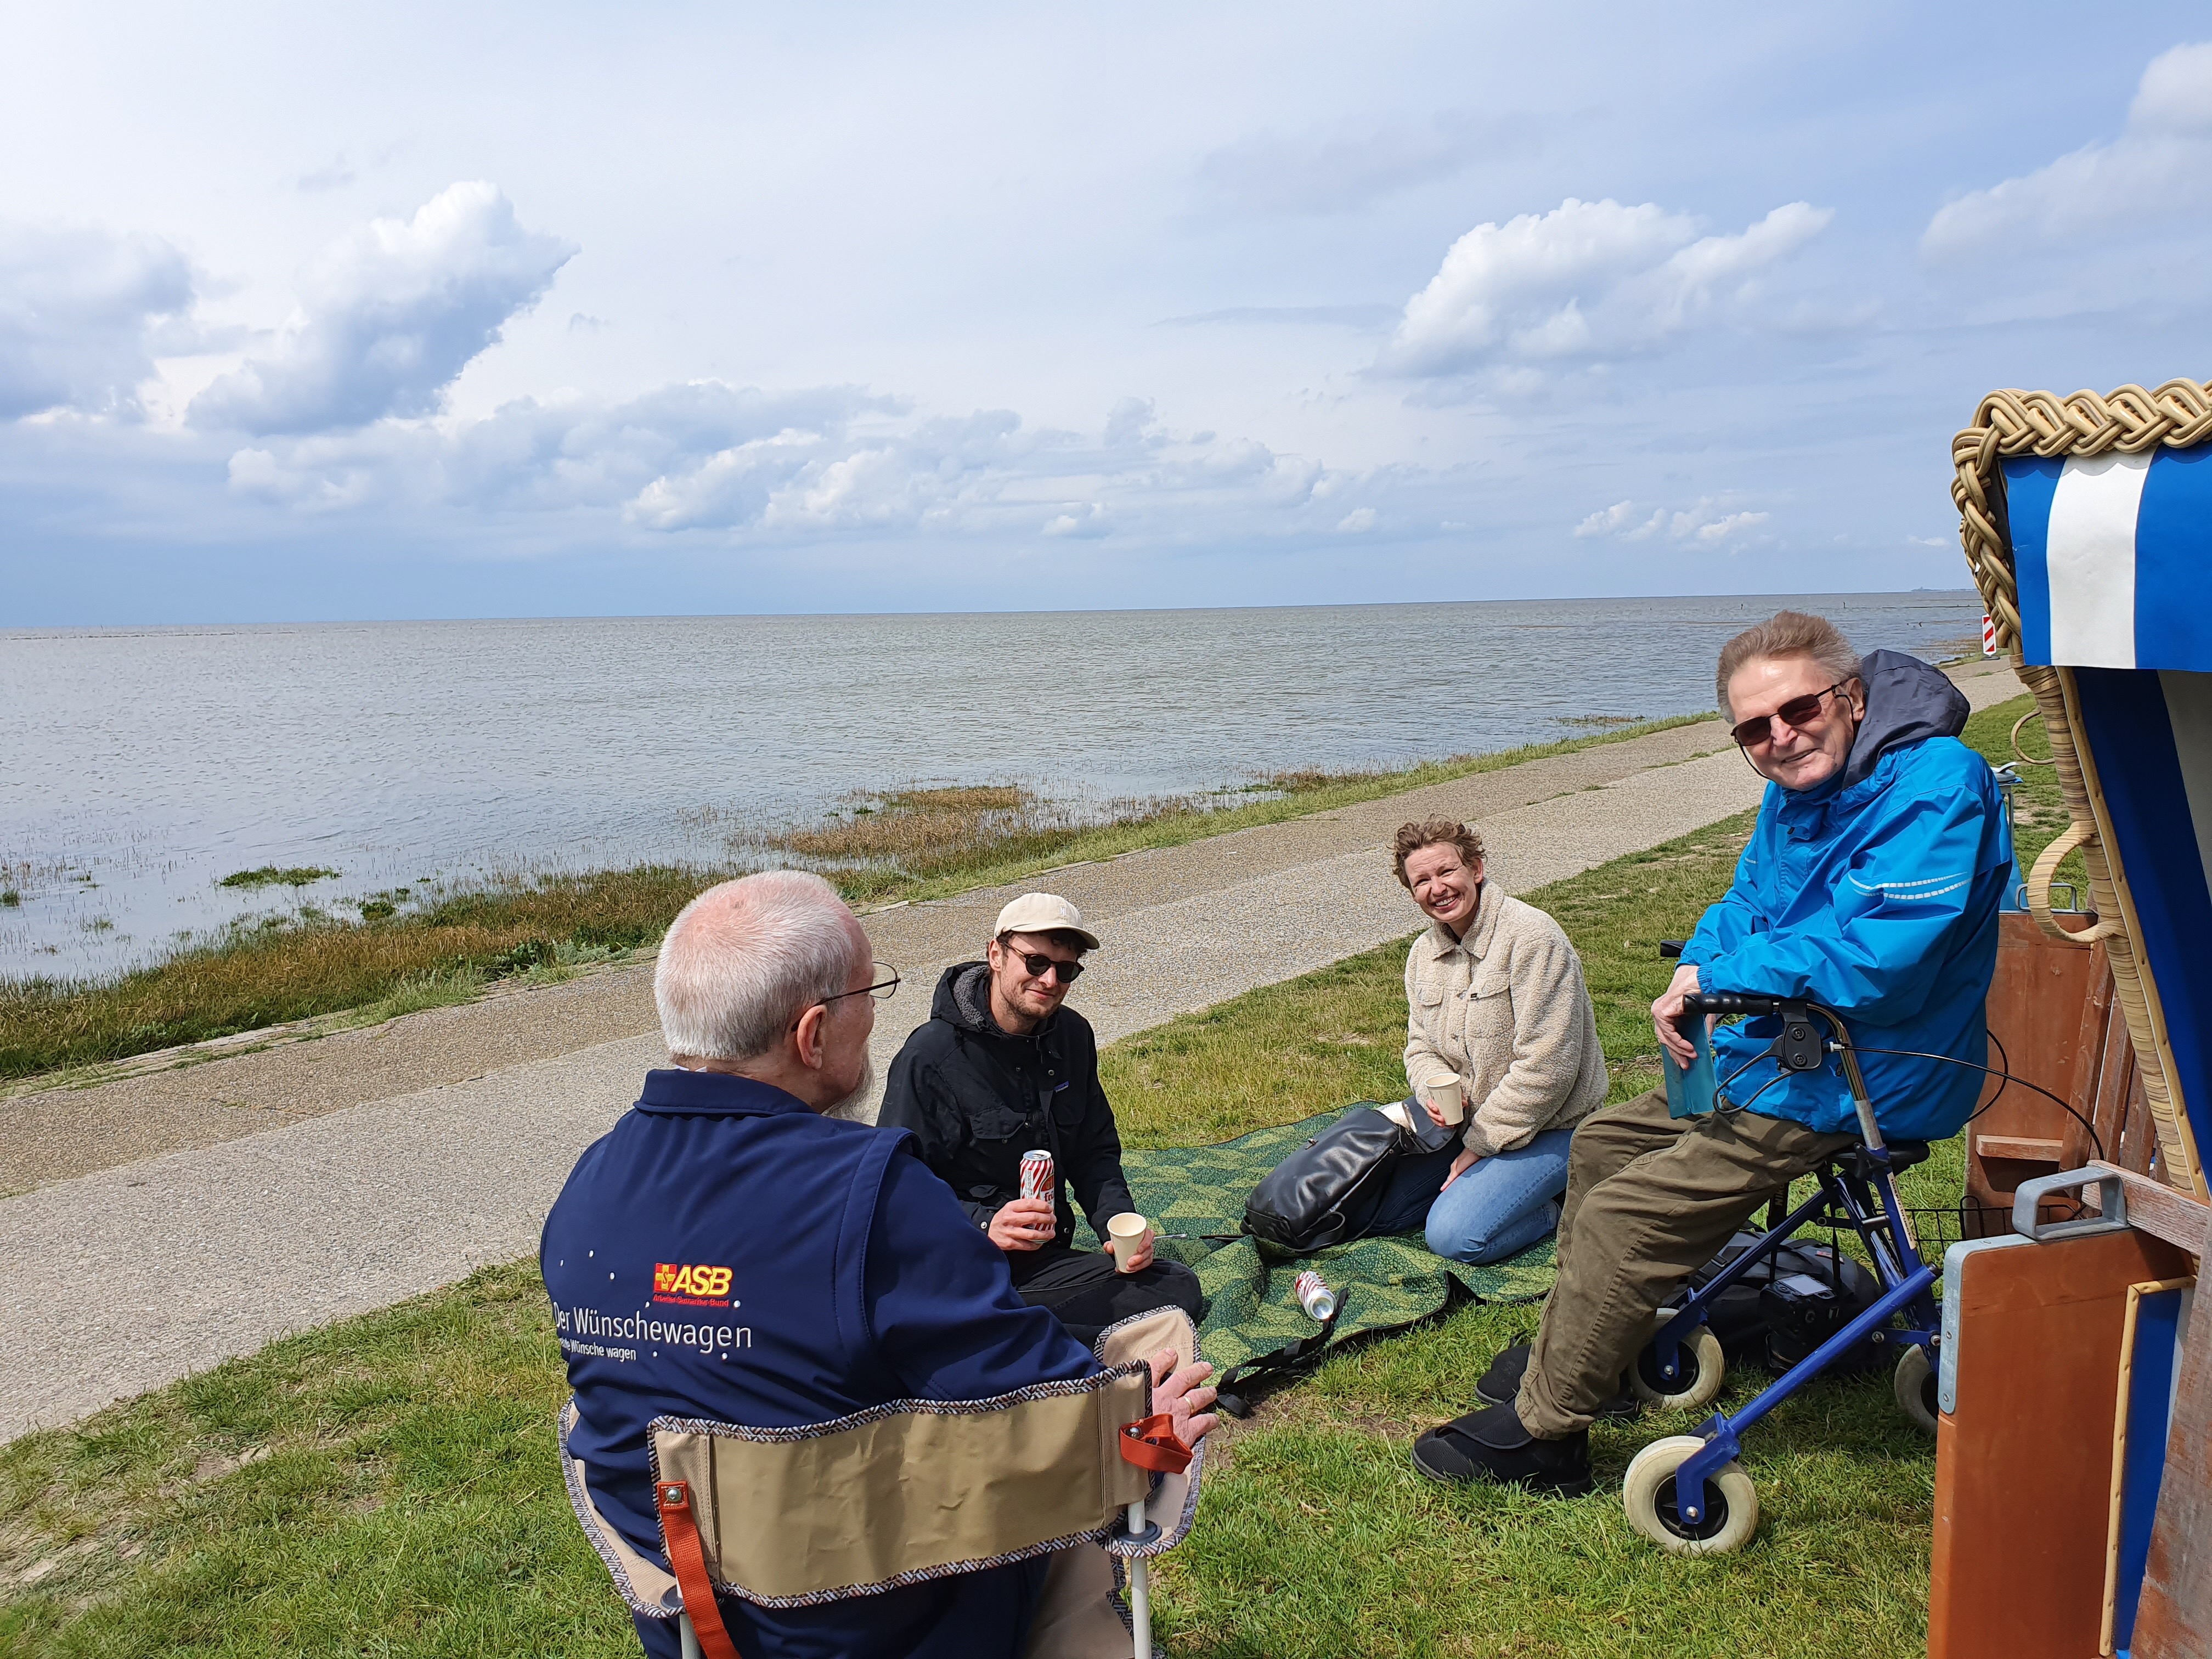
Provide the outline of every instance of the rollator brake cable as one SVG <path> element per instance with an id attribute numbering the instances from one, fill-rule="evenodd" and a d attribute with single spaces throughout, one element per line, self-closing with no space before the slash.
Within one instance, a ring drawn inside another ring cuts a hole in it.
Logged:
<path id="1" fill-rule="evenodd" d="M 1999 1092 L 1970 1115 L 1968 1123 L 1992 1107 L 2002 1095 L 2003 1087 L 2016 1083 L 2051 1099 L 2082 1127 L 2089 1138 L 2098 1161 L 2106 1161 L 2106 1154 L 2094 1125 L 2072 1105 L 2050 1090 L 2008 1073 L 2008 1054 L 1995 1033 L 1986 1033 L 1990 1041 L 1996 1044 L 2005 1068 L 1991 1067 L 1955 1057 L 1922 1051 L 1876 1048 L 1854 1043 L 1851 1048 L 1859 1054 L 1874 1054 L 1931 1060 L 1977 1070 L 2002 1080 Z M 1731 1103 L 1736 1110 L 1746 1109 L 1775 1084 L 1795 1073 L 1784 1068 L 1741 1105 Z M 1746 1060 L 1718 1086 L 1722 1091 L 1750 1066 L 1768 1056 L 1764 1052 Z"/>
<path id="2" fill-rule="evenodd" d="M 2106 1151 L 2093 1123 L 2062 1097 L 2048 1089 L 2006 1072 L 1954 1057 L 1925 1052 L 1853 1045 L 1859 1054 L 1876 1054 L 1932 1060 L 1955 1065 L 2002 1079 L 2008 1083 L 2016 1083 L 2053 1101 L 2078 1122 L 2088 1135 L 2098 1161 L 2106 1161 Z M 1981 1114 L 1978 1109 L 1968 1121 Z"/>

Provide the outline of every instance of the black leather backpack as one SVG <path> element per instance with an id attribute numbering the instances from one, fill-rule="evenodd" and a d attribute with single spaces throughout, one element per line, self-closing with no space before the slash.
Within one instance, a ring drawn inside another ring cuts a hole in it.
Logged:
<path id="1" fill-rule="evenodd" d="M 1265 1243 L 1301 1256 L 1365 1236 L 1388 1188 L 1391 1168 L 1402 1155 L 1441 1148 L 1455 1132 L 1434 1126 L 1417 1107 L 1408 1109 L 1419 1128 L 1405 1130 L 1376 1106 L 1355 1106 L 1285 1159 L 1255 1187 L 1246 1203 L 1243 1231 Z"/>

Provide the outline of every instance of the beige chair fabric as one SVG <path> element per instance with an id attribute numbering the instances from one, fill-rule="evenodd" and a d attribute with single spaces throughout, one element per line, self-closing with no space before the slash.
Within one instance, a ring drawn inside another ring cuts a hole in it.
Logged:
<path id="1" fill-rule="evenodd" d="M 694 1419 L 659 1419 L 651 1426 L 655 1479 L 688 1481 L 712 1578 L 764 1607 L 797 1607 L 1011 1562 L 1098 1536 L 1121 1507 L 1147 1491 L 1150 1476 L 1119 1457 L 1120 1427 L 1149 1413 L 1150 1377 L 1142 1367 L 1124 1367 L 1080 1381 L 1043 1384 L 980 1401 L 903 1401 L 800 1431 L 763 1431 Z"/>
<path id="2" fill-rule="evenodd" d="M 1109 1365 L 1148 1363 L 1152 1356 L 1165 1348 L 1175 1352 L 1177 1368 L 1193 1364 L 1197 1356 L 1197 1332 L 1188 1316 L 1179 1308 L 1166 1308 L 1132 1317 L 1106 1329 L 1095 1350 Z M 1202 1446 L 1197 1449 L 1188 1469 L 1180 1474 L 1158 1475 L 1147 1501 L 1147 1517 L 1161 1528 L 1160 1537 L 1148 1543 L 1133 1542 L 1123 1536 L 1109 1535 L 1104 1547 L 1116 1557 L 1152 1557 L 1179 1545 L 1194 1522 L 1203 1455 Z"/>
<path id="3" fill-rule="evenodd" d="M 649 1617 L 671 1619 L 681 1610 L 680 1593 L 673 1575 L 633 1549 L 599 1511 L 586 1486 L 586 1465 L 567 1455 L 567 1438 L 579 1416 L 574 1399 L 565 1403 L 558 1417 L 556 1433 L 564 1478 L 573 1510 L 586 1536 L 609 1571 L 620 1596 L 632 1611 Z"/>
<path id="4" fill-rule="evenodd" d="M 1130 1651 L 1131 1629 L 1121 1596 L 1121 1556 L 1155 1556 L 1181 1540 L 1194 1519 L 1201 1456 L 1182 1474 L 1152 1476 L 1121 1458 L 1120 1427 L 1151 1413 L 1149 1357 L 1164 1349 L 1187 1364 L 1196 1356 L 1196 1331 L 1188 1316 L 1172 1308 L 1127 1320 L 1103 1334 L 1096 1350 L 1111 1369 L 1098 1376 L 972 1402 L 906 1401 L 804 1430 L 763 1431 L 689 1419 L 659 1419 L 652 1427 L 656 1478 L 688 1481 L 711 1576 L 720 1587 L 764 1606 L 807 1606 L 1052 1553 L 1054 1559 L 1027 1650 L 1029 1659 L 1118 1659 Z M 595 1508 L 581 1463 L 564 1453 L 576 1408 L 572 1401 L 561 1414 L 563 1469 L 578 1520 L 633 1612 L 668 1619 L 681 1607 L 672 1576 L 629 1547 Z M 1125 1505 L 1142 1495 L 1160 1535 L 1136 1545 L 1119 1534 Z"/>

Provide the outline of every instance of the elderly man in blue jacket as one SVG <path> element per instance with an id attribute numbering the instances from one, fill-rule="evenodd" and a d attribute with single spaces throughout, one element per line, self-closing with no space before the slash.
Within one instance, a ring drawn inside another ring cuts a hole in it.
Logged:
<path id="1" fill-rule="evenodd" d="M 778 1429 L 818 1424 L 900 1399 L 971 1400 L 1097 1372 L 1101 1364 L 1045 1311 L 1016 1294 L 1005 1261 L 920 1158 L 914 1137 L 822 1115 L 869 1090 L 873 998 L 896 988 L 850 911 L 817 876 L 780 871 L 711 887 L 678 914 L 662 945 L 653 988 L 672 1067 L 648 1072 L 641 1099 L 578 1162 L 544 1224 L 540 1261 L 578 1413 L 565 1449 L 583 1467 L 592 1502 L 629 1547 L 665 1569 L 649 1463 L 648 1424 L 665 1414 Z M 720 1599 L 722 1621 L 744 1659 L 964 1659 L 1019 1655 L 1047 1570 L 1043 1557 L 817 1607 L 775 1609 Z M 1171 1413 L 1187 1444 L 1213 1426 L 1203 1364 L 1174 1371 L 1171 1352 L 1154 1358 L 1156 1409 Z M 641 1615 L 635 1621 L 647 1655 L 677 1659 L 677 1625 Z"/>
<path id="2" fill-rule="evenodd" d="M 1659 1041 L 1686 1066 L 1694 1050 L 1677 1027 L 1691 992 L 1731 991 L 1806 999 L 1837 1011 L 1851 1033 L 1886 1139 L 1948 1138 L 1964 1126 L 1983 1083 L 1984 1000 L 1996 963 L 1998 908 L 2014 854 L 1990 767 L 1958 740 L 1969 705 L 1942 674 L 1905 654 L 1876 651 L 1862 660 L 1826 619 L 1786 611 L 1730 641 L 1721 653 L 1716 686 L 1739 745 L 1769 785 L 1729 891 L 1705 915 L 1653 1016 Z M 1713 1043 L 1723 1110 L 1675 1121 L 1659 1091 L 1592 1115 L 1576 1131 L 1559 1236 L 1559 1277 L 1533 1343 L 1506 1349 L 1476 1386 L 1480 1408 L 1420 1437 L 1416 1465 L 1440 1480 L 1501 1480 L 1564 1494 L 1589 1488 L 1588 1427 L 1595 1417 L 1634 1412 L 1622 1382 L 1660 1304 L 1775 1193 L 1854 1142 L 1855 1107 L 1837 1069 L 1787 1073 L 1766 1055 L 1771 1021 L 1717 1028 Z"/>

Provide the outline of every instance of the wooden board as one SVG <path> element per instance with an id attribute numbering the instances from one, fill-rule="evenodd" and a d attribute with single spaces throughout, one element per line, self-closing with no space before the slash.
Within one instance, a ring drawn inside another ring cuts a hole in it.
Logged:
<path id="1" fill-rule="evenodd" d="M 2136 1621 L 2132 1653 L 2136 1659 L 2203 1659 L 2212 1653 L 2212 1290 L 2200 1284 L 2183 1353 L 2159 1503 Z M 2202 1249 L 2212 1255 L 2212 1232 L 2208 1232 Z"/>
<path id="2" fill-rule="evenodd" d="M 1965 1260 L 1960 1279 L 1954 1410 L 1939 1419 L 1929 1626 L 1929 1659 L 2022 1659 L 2023 1656 L 2095 1654 L 2101 1633 L 2120 1341 L 2130 1285 L 2186 1275 L 2193 1267 L 2186 1252 L 2131 1231 L 2059 1242 L 1980 1249 Z"/>
<path id="3" fill-rule="evenodd" d="M 2212 1206 L 2140 1173 L 2109 1164 L 2092 1164 L 2089 1167 L 2116 1175 L 2123 1185 L 2127 1220 L 2132 1227 L 2195 1254 L 2203 1249 L 2212 1231 Z M 2092 1184 L 2082 1188 L 2087 1209 L 2100 1211 L 2100 1188 Z"/>
<path id="4" fill-rule="evenodd" d="M 2112 1015 L 2112 980 L 2102 945 L 2073 944 L 2048 937 L 2023 913 L 2001 915 L 1997 958 L 1985 1014 L 1992 1040 L 1989 1063 L 2057 1095 L 2093 1121 L 2114 1027 L 2125 1044 L 2124 1027 Z M 1993 1077 L 1986 1081 L 1968 1139 L 1966 1231 L 1969 1237 L 2005 1232 L 2014 1192 L 2022 1182 L 2065 1167 L 2071 1142 L 2088 1139 L 2063 1105 L 2033 1090 Z M 2099 1127 L 2117 1152 L 2118 1136 Z M 2053 1220 L 2068 1212 L 2062 1206 L 2045 1212 Z"/>

